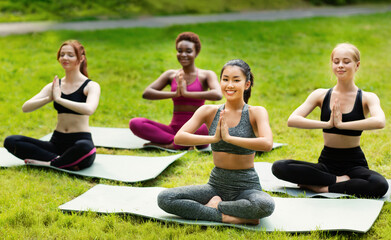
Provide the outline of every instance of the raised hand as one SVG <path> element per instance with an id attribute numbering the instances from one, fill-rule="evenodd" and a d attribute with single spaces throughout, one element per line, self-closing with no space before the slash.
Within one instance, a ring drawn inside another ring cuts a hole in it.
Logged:
<path id="1" fill-rule="evenodd" d="M 59 100 L 57 99 L 61 98 L 61 90 L 59 84 L 59 79 L 57 75 L 54 78 L 52 86 L 52 96 L 54 101 Z"/>
<path id="2" fill-rule="evenodd" d="M 342 122 L 342 114 L 340 110 L 340 103 L 338 99 L 336 99 L 333 106 L 332 116 L 330 118 L 332 117 L 333 119 L 333 125 L 337 128 L 339 128 L 341 126 Z"/>
<path id="3" fill-rule="evenodd" d="M 225 110 L 222 110 L 220 114 L 220 127 L 221 137 L 223 140 L 227 140 L 230 137 L 229 132 L 229 128 L 226 122 L 225 114 Z"/>
<path id="4" fill-rule="evenodd" d="M 181 89 L 179 90 L 180 92 L 180 96 L 184 96 L 186 94 L 187 90 L 187 85 L 185 80 L 184 79 L 184 73 L 182 69 L 178 72 L 177 76 L 178 78 L 177 84 L 178 83 L 177 89 Z"/>

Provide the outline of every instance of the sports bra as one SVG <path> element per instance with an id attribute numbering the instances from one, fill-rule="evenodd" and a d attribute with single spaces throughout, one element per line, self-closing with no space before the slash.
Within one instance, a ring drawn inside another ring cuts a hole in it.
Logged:
<path id="1" fill-rule="evenodd" d="M 205 101 L 205 99 L 186 98 L 182 96 L 174 98 L 172 98 L 174 105 L 187 105 L 200 106 L 204 105 Z M 186 87 L 187 91 L 192 92 L 199 92 L 203 91 L 202 85 L 198 77 L 198 69 L 197 71 L 197 76 L 194 82 L 193 82 Z M 177 83 L 174 76 L 174 78 L 171 84 L 171 91 L 174 92 L 177 90 Z"/>
<path id="2" fill-rule="evenodd" d="M 235 127 L 229 128 L 229 135 L 246 138 L 254 138 L 256 137 L 253 131 L 252 124 L 251 126 L 249 115 L 248 106 L 246 103 L 243 107 L 240 121 Z M 242 155 L 249 155 L 254 153 L 255 151 L 231 144 L 221 140 L 219 142 L 211 144 L 212 151 L 220 152 L 224 152 Z M 219 121 L 221 109 L 222 111 L 225 107 L 225 103 L 218 108 L 218 109 L 211 125 L 209 129 L 209 135 L 211 136 L 215 135 L 217 125 Z"/>
<path id="3" fill-rule="evenodd" d="M 342 122 L 347 122 L 365 119 L 364 113 L 362 105 L 362 93 L 361 89 L 358 89 L 356 96 L 355 102 L 353 108 L 351 112 L 344 114 L 342 114 Z M 330 105 L 330 101 L 331 95 L 333 88 L 330 88 L 326 94 L 323 101 L 321 111 L 321 121 L 329 121 L 331 113 Z M 362 134 L 362 130 L 344 130 L 333 127 L 334 128 L 327 129 L 323 129 L 323 132 L 351 136 L 359 136 Z"/>
<path id="4" fill-rule="evenodd" d="M 87 97 L 84 93 L 84 91 L 83 91 L 86 86 L 91 80 L 89 79 L 87 79 L 76 91 L 70 94 L 63 94 L 65 93 L 61 92 L 61 98 L 67 99 L 76 102 L 86 102 Z M 61 105 L 54 101 L 53 100 L 53 105 L 56 110 L 57 110 L 58 114 L 63 113 L 69 113 L 79 115 L 83 115 L 79 113 L 69 109 Z M 61 78 L 59 81 L 59 85 L 61 86 Z"/>

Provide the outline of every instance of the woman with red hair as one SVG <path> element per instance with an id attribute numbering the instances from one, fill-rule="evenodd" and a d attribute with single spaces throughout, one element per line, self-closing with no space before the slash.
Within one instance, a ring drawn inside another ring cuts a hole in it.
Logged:
<path id="1" fill-rule="evenodd" d="M 143 98 L 153 100 L 172 98 L 174 104 L 173 117 L 170 125 L 166 125 L 144 118 L 134 118 L 130 120 L 129 125 L 131 131 L 138 137 L 151 141 L 150 145 L 155 145 L 170 149 L 186 149 L 187 147 L 174 144 L 174 136 L 183 125 L 192 117 L 194 113 L 200 106 L 204 105 L 205 100 L 220 100 L 222 95 L 216 75 L 213 71 L 196 68 L 195 63 L 195 59 L 198 55 L 201 49 L 201 43 L 197 34 L 190 32 L 185 32 L 178 35 L 176 42 L 177 58 L 182 67 L 180 70 L 167 70 L 156 80 L 146 88 L 143 94 Z M 208 135 L 208 130 L 206 125 L 202 125 L 196 132 L 196 134 L 203 135 Z M 162 91 L 167 85 L 171 85 L 171 91 Z M 200 146 L 200 148 L 205 147 L 208 145 Z"/>
<path id="2" fill-rule="evenodd" d="M 58 123 L 50 141 L 44 141 L 20 135 L 15 135 L 7 137 L 4 142 L 4 147 L 11 153 L 17 157 L 25 161 L 26 164 L 41 165 L 47 165 L 72 170 L 79 170 L 91 166 L 95 158 L 96 150 L 92 141 L 89 125 L 89 116 L 93 114 L 98 106 L 100 94 L 100 87 L 98 83 L 92 81 L 88 78 L 86 53 L 84 48 L 77 40 L 70 40 L 63 43 L 57 53 L 57 59 L 65 71 L 65 76 L 61 79 L 55 76 L 53 82 L 48 84 L 36 95 L 24 103 L 22 107 L 23 112 L 31 112 L 53 101 L 53 104 L 58 113 Z"/>

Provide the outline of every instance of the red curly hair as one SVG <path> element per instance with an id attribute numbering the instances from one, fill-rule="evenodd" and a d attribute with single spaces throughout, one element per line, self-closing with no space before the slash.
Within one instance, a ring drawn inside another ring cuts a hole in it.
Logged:
<path id="1" fill-rule="evenodd" d="M 76 56 L 79 62 L 80 62 L 83 55 L 84 55 L 84 60 L 81 62 L 80 67 L 80 72 L 87 77 L 88 77 L 87 67 L 87 63 L 86 52 L 84 47 L 79 41 L 75 40 L 67 40 L 61 45 L 57 53 L 57 60 L 59 60 L 62 47 L 66 45 L 68 45 L 72 46 L 76 54 Z"/>
<path id="2" fill-rule="evenodd" d="M 179 42 L 184 40 L 189 41 L 194 43 L 195 45 L 196 54 L 198 55 L 201 50 L 201 43 L 198 35 L 192 32 L 183 32 L 178 35 L 176 39 L 176 46 L 177 46 Z"/>

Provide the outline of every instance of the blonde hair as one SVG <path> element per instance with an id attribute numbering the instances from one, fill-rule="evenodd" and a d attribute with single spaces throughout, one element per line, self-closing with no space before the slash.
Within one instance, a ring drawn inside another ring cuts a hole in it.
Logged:
<path id="1" fill-rule="evenodd" d="M 331 61 L 333 61 L 333 57 L 336 50 L 341 48 L 347 50 L 352 53 L 352 57 L 355 62 L 359 62 L 360 60 L 360 52 L 357 47 L 352 44 L 348 43 L 339 43 L 341 44 L 337 44 L 335 48 L 333 50 L 331 54 Z"/>

